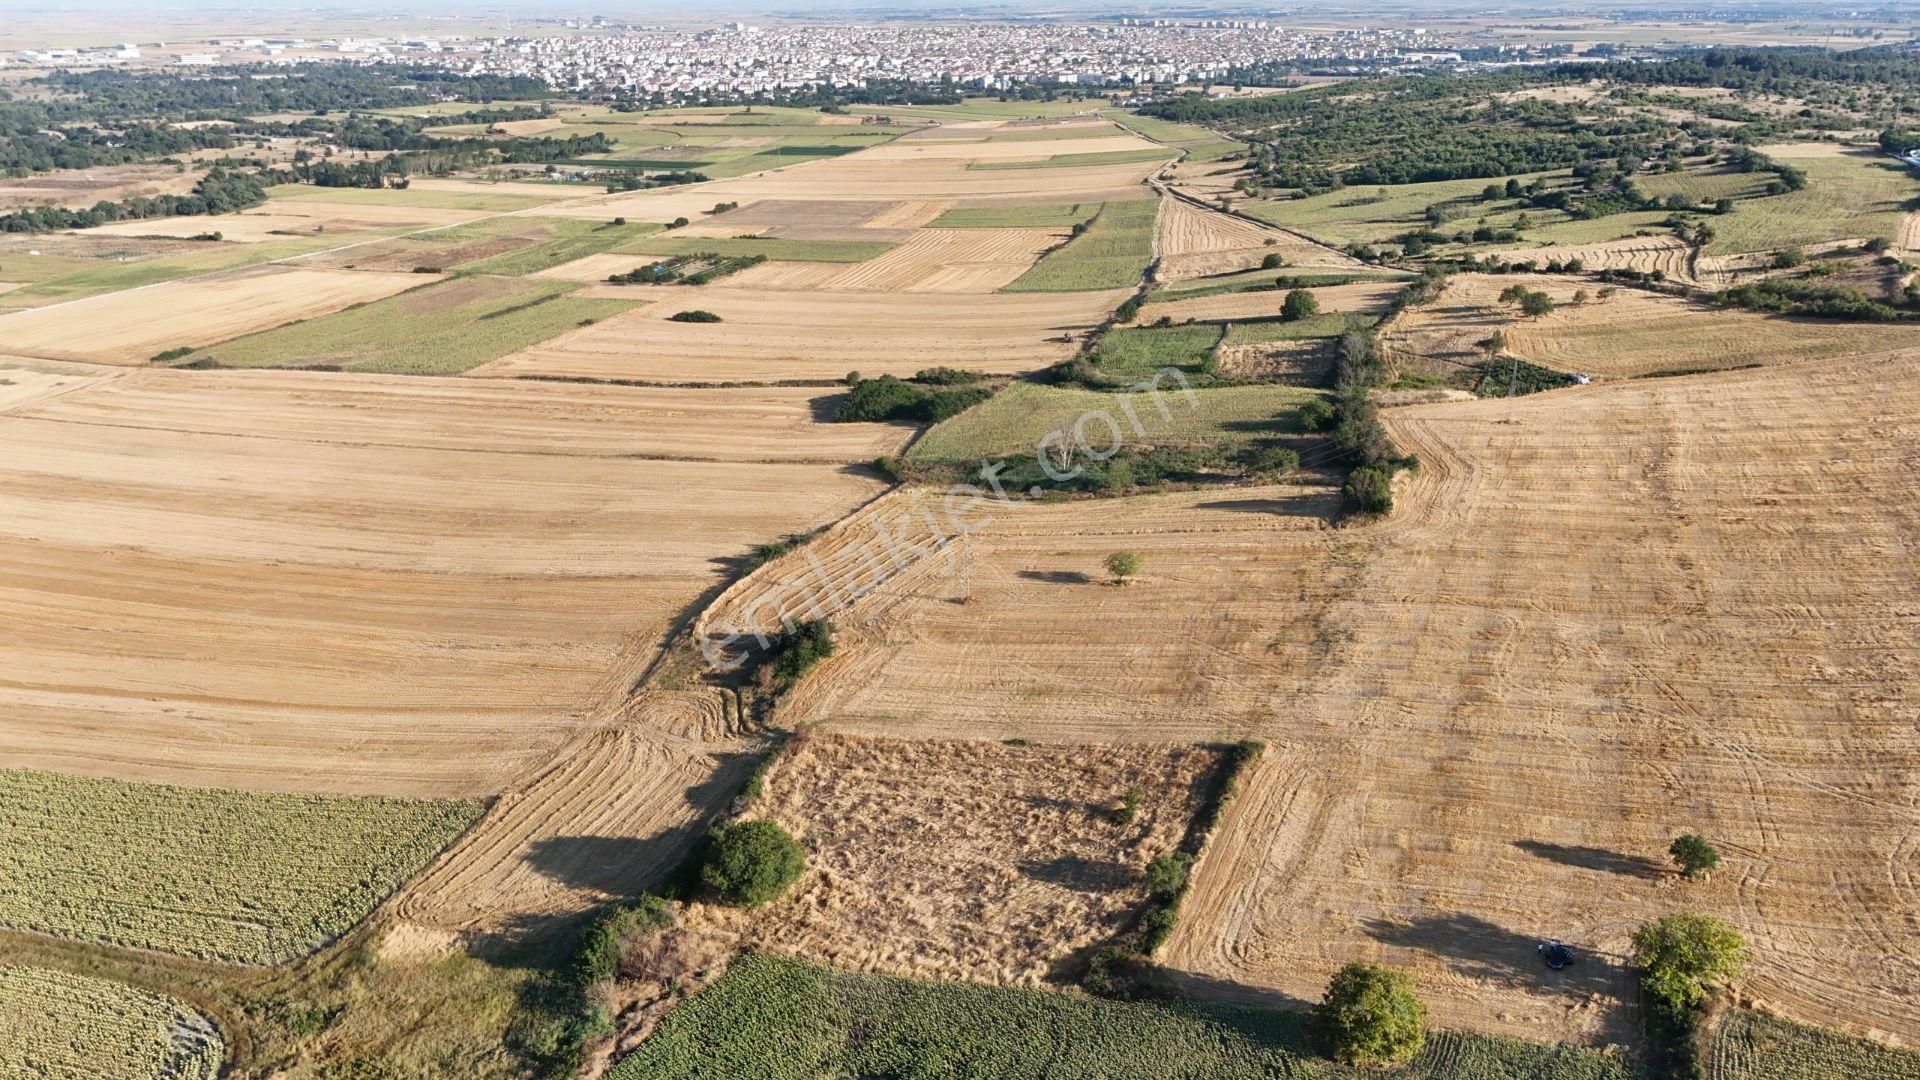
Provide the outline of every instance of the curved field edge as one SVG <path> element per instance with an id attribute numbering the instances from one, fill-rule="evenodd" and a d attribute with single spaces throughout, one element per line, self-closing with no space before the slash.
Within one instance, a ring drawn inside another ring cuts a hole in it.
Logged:
<path id="1" fill-rule="evenodd" d="M 156 1076 L 176 1080 L 212 1080 L 220 1074 L 225 1049 L 220 1033 L 207 1018 L 178 1000 L 103 979 L 32 967 L 0 967 L 0 1013 L 7 1021 L 0 1025 L 0 1075 L 102 1080 L 147 1080 Z"/>
<path id="2" fill-rule="evenodd" d="M 0 884 L 0 928 L 232 963 L 275 964 L 301 957 L 345 934 L 480 818 L 483 807 L 477 802 L 280 794 L 128 782 L 22 770 L 0 771 L 0 862 L 7 870 Z"/>
<path id="3" fill-rule="evenodd" d="M 1304 1012 L 1239 1006 L 1130 1003 L 1053 992 L 937 983 L 843 972 L 768 954 L 750 954 L 736 961 L 723 978 L 681 1005 L 648 1040 L 610 1072 L 610 1080 L 666 1080 L 679 1077 L 752 1076 L 773 1080 L 827 1076 L 921 1075 L 928 1076 L 1094 1078 L 1175 1076 L 1339 1078 L 1361 1075 L 1315 1055 L 1307 1044 Z M 1364 1074 L 1393 1080 L 1468 1076 L 1552 1080 L 1636 1080 L 1644 1074 L 1625 1059 L 1591 1050 L 1547 1046 L 1497 1037 L 1435 1031 L 1420 1055 L 1406 1067 Z"/>

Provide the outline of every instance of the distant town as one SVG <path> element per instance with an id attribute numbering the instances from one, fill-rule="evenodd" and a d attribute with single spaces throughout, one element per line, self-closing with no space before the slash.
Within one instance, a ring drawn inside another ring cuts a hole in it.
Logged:
<path id="1" fill-rule="evenodd" d="M 401 62 L 437 66 L 465 75 L 531 76 L 556 90 L 609 93 L 677 100 L 865 86 L 875 80 L 951 86 L 970 91 L 1002 91 L 1018 86 L 1103 86 L 1181 85 L 1224 80 L 1260 65 L 1287 64 L 1334 74 L 1442 64 L 1462 60 L 1459 48 L 1422 28 L 1378 27 L 1300 30 L 1262 19 L 1165 19 L 1120 16 L 1094 23 L 1039 23 L 760 25 L 734 21 L 704 28 L 627 25 L 602 19 L 558 21 L 526 36 L 422 38 L 352 38 L 246 37 L 78 48 L 24 49 L 0 56 L 0 64 L 76 68 L 122 65 L 181 67 Z"/>

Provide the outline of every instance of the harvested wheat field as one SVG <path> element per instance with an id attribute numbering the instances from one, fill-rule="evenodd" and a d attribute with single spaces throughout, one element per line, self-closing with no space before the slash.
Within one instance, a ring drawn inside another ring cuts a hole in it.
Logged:
<path id="1" fill-rule="evenodd" d="M 1115 128 L 1111 136 L 1049 138 L 1031 138 L 1015 140 L 937 141 L 896 140 L 866 149 L 860 154 L 866 161 L 918 161 L 930 159 L 955 159 L 967 161 L 1040 161 L 1059 155 L 1074 155 L 1159 150 L 1159 145 Z M 1178 151 L 1166 150 L 1167 158 L 1175 157 Z"/>
<path id="2" fill-rule="evenodd" d="M 56 206 L 83 210 L 101 201 L 114 201 L 167 194 L 184 195 L 192 191 L 203 174 L 160 163 L 135 163 L 79 169 L 61 169 L 0 180 L 0 213 L 33 206 Z"/>
<path id="3" fill-rule="evenodd" d="M 1176 323 L 1191 319 L 1210 321 L 1278 317 L 1289 290 L 1265 290 L 1217 294 L 1167 302 L 1151 302 L 1141 311 L 1140 322 L 1147 323 L 1162 317 L 1171 317 Z M 1377 313 L 1383 311 L 1406 285 L 1399 279 L 1310 288 L 1306 290 L 1315 296 L 1323 313 Z"/>
<path id="4" fill-rule="evenodd" d="M 263 370 L 220 372 L 136 370 L 38 409 L 33 415 L 66 423 L 309 442 L 372 448 L 484 451 L 518 447 L 580 458 L 653 458 L 694 461 L 843 463 L 897 451 L 912 431 L 902 425 L 825 423 L 840 395 L 835 389 L 796 387 L 690 388 L 675 389 L 407 376 L 359 375 L 346 380 L 330 373 Z M 100 369 L 45 365 L 45 372 L 0 366 L 0 411 L 97 381 Z"/>
<path id="5" fill-rule="evenodd" d="M 1073 337 L 1101 321 L 1126 294 L 1117 291 L 1037 295 L 973 295 L 794 292 L 755 289 L 677 286 L 647 289 L 654 302 L 475 368 L 473 375 L 503 377 L 530 375 L 628 379 L 665 384 L 839 379 L 849 372 L 907 375 L 922 368 L 964 360 L 967 367 L 996 374 L 1035 370 L 1073 354 Z M 669 316 L 690 309 L 708 310 L 722 317 L 719 323 L 674 322 Z M 965 357 L 956 356 L 956 342 L 965 342 Z"/>
<path id="6" fill-rule="evenodd" d="M 1305 682 L 1272 686 L 1272 747 L 1204 859 L 1166 959 L 1192 974 L 1310 999 L 1337 964 L 1365 958 L 1413 968 L 1440 1023 L 1598 1042 L 1630 1027 L 1627 935 L 1643 918 L 1685 906 L 1723 914 L 1754 944 L 1754 962 L 1738 991 L 1801 1020 L 1906 1038 L 1920 1028 L 1920 966 L 1911 919 L 1920 891 L 1909 864 L 1920 838 L 1910 781 L 1920 760 L 1913 708 L 1895 692 L 1920 666 L 1910 607 L 1920 521 L 1909 496 L 1920 404 L 1912 353 L 1576 390 L 1519 400 L 1413 408 L 1388 414 L 1400 443 L 1423 462 L 1390 522 L 1352 534 L 1360 570 L 1321 623 L 1329 653 Z M 1666 845 L 1685 830 L 1709 835 L 1724 857 L 1711 882 L 1682 884 L 1667 870 Z M 1538 965 L 1533 943 L 1552 935 L 1576 944 L 1584 962 L 1556 975 Z"/>
<path id="7" fill-rule="evenodd" d="M 1220 761 L 1219 752 L 1188 746 L 1014 746 L 982 741 L 913 741 L 805 733 L 796 737 L 768 775 L 752 813 L 777 820 L 807 846 L 808 869 L 790 896 L 752 913 L 708 905 L 694 910 L 697 927 L 731 930 L 754 948 L 795 954 L 846 969 L 1036 987 L 1058 979 L 1075 954 L 1112 938 L 1146 898 L 1143 876 L 1148 861 L 1178 847 Z M 1125 825 L 1108 817 L 1128 788 L 1139 788 L 1139 816 Z"/>
<path id="8" fill-rule="evenodd" d="M 1357 267 L 1362 264 L 1343 253 L 1287 231 L 1228 214 L 1200 208 L 1181 198 L 1166 199 L 1159 220 L 1159 249 L 1162 256 L 1157 275 L 1160 280 L 1177 281 L 1257 267 L 1268 254 L 1278 254 L 1289 267 Z"/>
<path id="9" fill-rule="evenodd" d="M 652 429 L 668 402 L 621 410 L 617 392 L 554 398 L 545 386 L 528 390 L 526 408 L 546 415 L 461 435 L 452 429 L 464 409 L 514 416 L 513 384 L 487 406 L 438 381 L 407 381 L 404 404 L 376 404 L 360 379 L 196 375 L 176 393 L 147 372 L 29 401 L 0 417 L 0 663 L 10 674 L 0 693 L 0 754 L 13 765 L 193 784 L 356 794 L 471 795 L 496 791 L 625 696 L 673 622 L 726 572 L 722 562 L 770 539 L 844 516 L 882 486 L 839 465 L 664 461 L 608 456 L 624 424 L 636 450 L 666 437 Z M 710 407 L 714 452 L 743 425 L 741 414 Z M 422 435 L 406 435 L 400 414 L 412 409 Z M 228 384 L 252 388 L 223 401 Z M 681 413 L 669 430 L 693 427 Z"/>
<path id="10" fill-rule="evenodd" d="M 829 291 L 862 291 L 908 293 L 992 293 L 1019 277 L 1047 251 L 1066 240 L 1067 231 L 1048 229 L 922 229 L 914 230 L 905 242 L 870 260 L 849 266 L 829 266 L 826 274 L 799 273 L 791 263 L 766 263 L 722 280 L 721 284 L 741 287 L 794 288 Z"/>
<path id="11" fill-rule="evenodd" d="M 1390 352 L 1402 360 L 1460 364 L 1484 359 L 1480 344 L 1498 330 L 1507 336 L 1507 352 L 1558 370 L 1612 378 L 1827 358 L 1920 345 L 1920 330 L 1904 324 L 1876 324 L 1794 319 L 1720 307 L 1649 291 L 1621 287 L 1604 300 L 1591 282 L 1578 278 L 1543 275 L 1466 275 L 1454 275 L 1437 301 L 1408 311 L 1391 324 L 1383 339 Z M 1499 291 L 1515 284 L 1549 293 L 1562 306 L 1538 319 L 1521 319 L 1515 306 L 1498 302 Z M 1572 303 L 1576 291 L 1588 294 L 1585 303 Z"/>
<path id="12" fill-rule="evenodd" d="M 1318 485 L 1284 485 L 1063 504 L 990 504 L 962 514 L 971 535 L 960 534 L 939 493 L 892 493 L 794 553 L 763 567 L 703 612 L 695 632 L 725 656 L 761 629 L 831 614 L 849 642 L 794 692 L 785 708 L 792 721 L 878 735 L 1041 739 L 1092 742 L 1236 739 L 1266 722 L 1272 688 L 1303 677 L 1327 646 L 1312 639 L 1327 593 L 1351 573 L 1328 565 L 1329 551 L 1352 544 L 1324 531 L 1338 492 Z M 1101 560 L 1122 547 L 1144 556 L 1141 578 L 1125 588 L 1108 584 Z"/>
<path id="13" fill-rule="evenodd" d="M 0 316 L 0 342 L 17 355 L 118 364 L 145 363 L 158 352 L 178 347 L 200 347 L 398 293 L 432 279 L 413 274 L 346 271 L 269 266 L 127 290 Z"/>
<path id="14" fill-rule="evenodd" d="M 275 199 L 266 209 L 203 217 L 159 218 L 122 222 L 85 230 L 84 235 L 189 237 L 215 232 L 228 242 L 257 243 L 289 236 L 365 233 L 375 231 L 409 231 L 453 225 L 491 215 L 482 211 L 365 203 L 302 202 L 291 199 Z"/>
<path id="15" fill-rule="evenodd" d="M 1498 259 L 1511 263 L 1579 260 L 1585 272 L 1611 269 L 1624 269 L 1647 273 L 1658 271 L 1668 279 L 1685 282 L 1694 280 L 1694 247 L 1675 236 L 1663 235 L 1626 238 L 1594 244 L 1517 248 L 1496 252 Z"/>
<path id="16" fill-rule="evenodd" d="M 489 815 L 399 896 L 394 912 L 404 924 L 444 932 L 517 937 L 555 920 L 657 887 L 731 800 L 756 760 L 750 743 L 737 736 L 737 717 L 729 720 L 720 690 L 679 693 L 644 691 L 612 723 L 574 738 L 547 766 L 502 794 Z"/>

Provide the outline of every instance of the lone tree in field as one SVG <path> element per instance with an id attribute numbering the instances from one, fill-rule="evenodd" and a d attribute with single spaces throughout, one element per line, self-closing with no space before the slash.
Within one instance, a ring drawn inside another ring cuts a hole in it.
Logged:
<path id="1" fill-rule="evenodd" d="M 1312 317 L 1319 313 L 1319 302 L 1313 293 L 1304 289 L 1294 289 L 1287 294 L 1283 303 L 1282 316 L 1284 321 L 1298 321 Z"/>
<path id="2" fill-rule="evenodd" d="M 800 875 L 804 868 L 804 852 L 798 841 L 775 822 L 768 820 L 753 820 L 722 827 L 714 832 L 712 852 L 702 872 L 704 882 L 714 888 L 725 902 L 748 908 L 756 907 L 780 896 Z"/>
<path id="3" fill-rule="evenodd" d="M 1105 567 L 1114 579 L 1114 583 L 1124 585 L 1129 579 L 1137 574 L 1143 565 L 1143 560 L 1138 554 L 1128 551 L 1118 551 L 1109 555 L 1105 561 Z"/>
<path id="4" fill-rule="evenodd" d="M 1669 848 L 1669 853 L 1681 870 L 1683 876 L 1692 879 L 1705 875 L 1717 867 L 1720 858 L 1716 848 L 1702 836 L 1690 833 L 1679 836 Z"/>
<path id="5" fill-rule="evenodd" d="M 1556 305 L 1551 296 L 1543 291 L 1529 291 L 1520 297 L 1519 301 L 1522 314 L 1530 318 L 1542 316 L 1553 311 Z"/>
<path id="6" fill-rule="evenodd" d="M 1344 1064 L 1360 1066 L 1382 1065 L 1406 1061 L 1418 1053 L 1424 1043 L 1426 1008 L 1414 993 L 1413 980 L 1407 974 L 1368 964 L 1352 963 L 1343 968 L 1332 978 L 1322 1002 L 1314 1007 L 1309 1020 L 1312 1034 L 1324 1052 Z"/>
<path id="7" fill-rule="evenodd" d="M 1671 1017 L 1681 1016 L 1706 1002 L 1714 985 L 1737 976 L 1748 960 L 1748 949 L 1741 935 L 1724 921 L 1712 916 L 1691 912 L 1680 912 L 1641 925 L 1631 937 L 1642 988 L 1651 1003 Z"/>

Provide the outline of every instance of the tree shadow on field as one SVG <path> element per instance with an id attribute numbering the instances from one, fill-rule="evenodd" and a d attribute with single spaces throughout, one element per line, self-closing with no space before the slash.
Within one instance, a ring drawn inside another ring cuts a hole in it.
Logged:
<path id="1" fill-rule="evenodd" d="M 1062 856 L 1050 860 L 1021 862 L 1017 868 L 1025 877 L 1080 892 L 1097 893 L 1112 892 L 1128 887 L 1137 879 L 1135 873 L 1125 865 L 1115 862 L 1083 858 L 1078 856 Z"/>
<path id="2" fill-rule="evenodd" d="M 1324 516 L 1325 497 L 1317 495 L 1300 495 L 1281 498 L 1261 499 L 1234 499 L 1210 501 L 1196 504 L 1197 509 L 1279 516 Z"/>
<path id="3" fill-rule="evenodd" d="M 1537 857 L 1568 866 L 1645 879 L 1658 879 L 1664 875 L 1665 865 L 1655 859 L 1589 846 L 1564 845 L 1530 839 L 1515 840 L 1512 845 Z"/>
<path id="4" fill-rule="evenodd" d="M 1627 994 L 1626 969 L 1614 958 L 1585 948 L 1577 941 L 1568 942 L 1575 947 L 1575 963 L 1557 972 L 1547 967 L 1537 947 L 1555 933 L 1555 927 L 1543 926 L 1539 938 L 1519 934 L 1473 915 L 1458 912 L 1399 921 L 1375 918 L 1362 924 L 1365 933 L 1384 944 L 1421 951 L 1441 959 L 1453 971 L 1471 978 L 1502 982 L 1519 982 L 1578 995 L 1594 994 L 1620 998 Z"/>
<path id="5" fill-rule="evenodd" d="M 1049 584 L 1064 585 L 1085 585 L 1093 583 L 1093 579 L 1085 573 L 1077 571 L 1060 571 L 1022 570 L 1017 572 L 1017 576 L 1021 579 Z"/>

